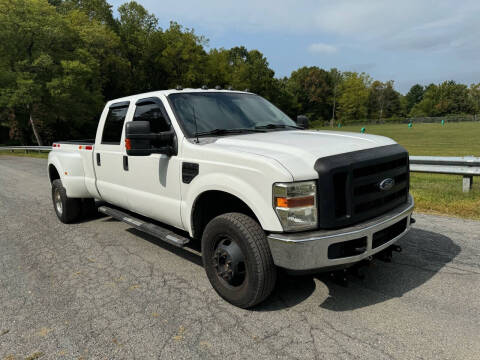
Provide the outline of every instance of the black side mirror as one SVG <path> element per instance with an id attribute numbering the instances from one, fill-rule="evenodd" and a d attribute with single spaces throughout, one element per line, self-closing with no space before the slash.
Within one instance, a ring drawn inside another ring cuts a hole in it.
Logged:
<path id="1" fill-rule="evenodd" d="M 126 124 L 125 134 L 125 143 L 127 155 L 136 156 L 146 156 L 155 153 L 165 154 L 171 156 L 174 152 L 174 131 L 170 130 L 165 132 L 156 133 L 152 133 L 150 129 L 150 121 L 131 121 Z"/>
<path id="2" fill-rule="evenodd" d="M 303 115 L 298 115 L 297 118 L 297 125 L 305 129 L 308 129 L 309 125 L 309 120 L 307 116 Z"/>

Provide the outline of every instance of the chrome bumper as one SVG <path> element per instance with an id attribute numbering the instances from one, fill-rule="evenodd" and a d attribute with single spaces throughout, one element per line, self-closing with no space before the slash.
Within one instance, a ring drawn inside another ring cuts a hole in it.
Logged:
<path id="1" fill-rule="evenodd" d="M 333 230 L 315 231 L 296 233 L 272 233 L 267 236 L 274 262 L 278 266 L 291 270 L 311 270 L 353 264 L 369 257 L 379 252 L 393 244 L 410 230 L 410 221 L 414 206 L 413 198 L 410 194 L 408 202 L 381 216 L 363 223 L 351 227 L 338 230 Z M 358 255 L 332 259 L 328 259 L 328 249 L 330 245 L 356 239 L 367 237 L 366 251 Z M 404 231 L 376 248 L 372 248 L 372 240 L 374 234 L 405 219 L 407 218 L 406 226 Z"/>

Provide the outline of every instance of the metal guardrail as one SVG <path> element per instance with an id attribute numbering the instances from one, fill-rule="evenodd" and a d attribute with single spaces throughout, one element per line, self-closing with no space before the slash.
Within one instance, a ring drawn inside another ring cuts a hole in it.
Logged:
<path id="1" fill-rule="evenodd" d="M 463 176 L 463 191 L 468 192 L 472 188 L 473 182 L 473 176 L 480 176 L 480 159 L 472 156 L 462 157 L 448 157 L 426 156 L 410 156 L 410 171 L 413 172 L 430 173 L 459 175 Z M 16 151 L 14 150 L 35 151 L 39 152 L 46 151 L 51 151 L 52 147 L 50 146 L 12 146 L 8 147 L 0 147 L 0 151 L 5 150 Z"/>
<path id="2" fill-rule="evenodd" d="M 473 184 L 473 176 L 480 176 L 480 159 L 472 156 L 462 157 L 447 157 L 425 156 L 410 156 L 410 172 L 417 172 L 442 174 L 463 175 L 463 192 L 469 192 Z"/>
<path id="3" fill-rule="evenodd" d="M 43 152 L 44 151 L 51 151 L 53 147 L 49 146 L 8 146 L 6 147 L 0 147 L 0 151 L 5 151 L 3 150 L 9 151 L 22 150 L 26 152 L 31 151 Z"/>

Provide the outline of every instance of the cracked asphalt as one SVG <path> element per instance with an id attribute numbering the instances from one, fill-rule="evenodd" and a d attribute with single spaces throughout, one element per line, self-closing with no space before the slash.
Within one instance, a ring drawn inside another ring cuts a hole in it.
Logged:
<path id="1" fill-rule="evenodd" d="M 377 262 L 364 270 L 365 279 L 352 278 L 347 288 L 334 283 L 325 275 L 295 277 L 282 275 L 272 297 L 254 310 L 237 309 L 220 299 L 210 286 L 202 268 L 200 254 L 193 248 L 184 250 L 171 247 L 107 217 L 99 217 L 71 225 L 64 225 L 57 220 L 50 200 L 50 186 L 46 173 L 46 160 L 0 156 L 0 359 L 194 359 L 198 358 L 311 359 L 480 359 L 480 222 L 430 215 L 416 214 L 417 223 L 412 231 L 398 243 L 404 248 L 390 263 Z"/>

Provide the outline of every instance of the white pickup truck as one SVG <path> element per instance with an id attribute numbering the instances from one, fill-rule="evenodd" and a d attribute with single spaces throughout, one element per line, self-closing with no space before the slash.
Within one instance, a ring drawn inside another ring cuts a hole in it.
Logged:
<path id="1" fill-rule="evenodd" d="M 48 172 L 52 187 L 53 206 L 59 219 L 65 223 L 78 221 L 87 208 L 96 210 L 95 199 L 104 202 L 97 210 L 181 248 L 191 241 L 200 241 L 204 267 L 209 280 L 219 295 L 236 306 L 247 308 L 259 303 L 268 297 L 275 285 L 278 267 L 297 272 L 344 269 L 381 253 L 391 252 L 395 242 L 410 229 L 414 204 L 409 191 L 409 161 L 407 151 L 391 139 L 379 136 L 329 131 L 309 131 L 307 117 L 299 116 L 296 123 L 264 98 L 248 92 L 201 88 L 159 91 L 108 101 L 101 116 L 95 141 L 63 142 L 54 143 L 48 159 Z"/>

